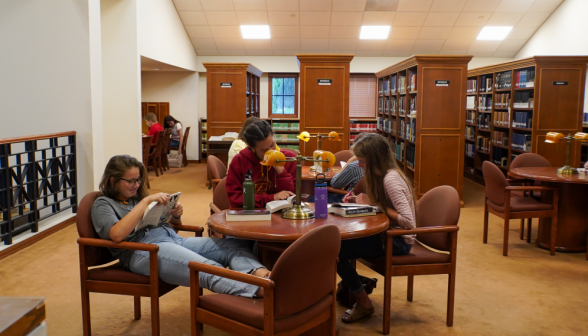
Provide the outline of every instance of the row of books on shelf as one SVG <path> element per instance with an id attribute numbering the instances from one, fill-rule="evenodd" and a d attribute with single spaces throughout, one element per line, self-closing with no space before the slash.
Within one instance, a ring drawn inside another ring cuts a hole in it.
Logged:
<path id="1" fill-rule="evenodd" d="M 204 132 L 207 128 L 207 123 L 206 121 L 202 121 L 201 124 L 201 128 Z"/>
<path id="2" fill-rule="evenodd" d="M 403 96 L 399 98 L 399 102 L 398 107 L 399 115 L 401 116 L 405 116 L 406 110 L 406 97 Z"/>
<path id="3" fill-rule="evenodd" d="M 467 80 L 467 93 L 477 93 L 477 79 L 469 79 L 471 80 Z"/>
<path id="4" fill-rule="evenodd" d="M 396 131 L 396 118 L 386 118 L 378 117 L 378 124 L 377 122 L 378 127 L 377 129 L 384 132 L 390 133 L 394 135 L 395 135 Z"/>
<path id="5" fill-rule="evenodd" d="M 506 93 L 504 94 L 495 94 L 495 99 L 494 106 L 497 108 L 509 108 L 510 100 L 510 94 Z"/>
<path id="6" fill-rule="evenodd" d="M 416 115 L 417 108 L 416 101 L 416 97 L 414 97 L 409 99 L 409 113 L 411 114 L 415 113 Z"/>
<path id="7" fill-rule="evenodd" d="M 273 122 L 272 125 L 272 129 L 273 127 L 274 131 L 299 131 L 299 128 L 300 124 L 298 123 L 287 123 L 277 122 Z"/>
<path id="8" fill-rule="evenodd" d="M 395 98 L 388 99 L 386 98 L 381 98 L 380 97 L 378 106 L 378 110 L 380 113 L 389 111 L 393 114 L 396 114 L 396 109 L 397 107 Z"/>
<path id="9" fill-rule="evenodd" d="M 475 124 L 476 120 L 476 112 L 474 111 L 466 111 L 466 122 L 470 124 Z"/>
<path id="10" fill-rule="evenodd" d="M 492 92 L 492 75 L 482 75 L 480 78 L 480 92 Z"/>
<path id="11" fill-rule="evenodd" d="M 534 104 L 533 103 L 534 98 L 533 97 L 533 92 L 515 92 L 513 104 L 513 108 L 533 108 Z"/>
<path id="12" fill-rule="evenodd" d="M 202 152 L 206 152 L 207 151 L 206 146 L 206 144 L 202 144 L 201 146 L 201 150 Z"/>
<path id="13" fill-rule="evenodd" d="M 481 136 L 477 136 L 476 141 L 477 149 L 485 152 L 489 152 L 490 149 L 489 144 L 490 142 L 488 137 Z"/>
<path id="14" fill-rule="evenodd" d="M 415 165 L 415 149 L 417 149 L 413 146 L 408 146 L 406 150 L 406 164 L 409 168 L 414 169 Z"/>
<path id="15" fill-rule="evenodd" d="M 376 131 L 377 127 L 377 123 L 359 122 L 361 121 L 353 122 L 353 120 L 350 124 L 350 131 L 358 132 L 367 131 Z"/>
<path id="16" fill-rule="evenodd" d="M 532 112 L 528 111 L 522 112 L 517 112 L 519 111 L 515 112 L 514 111 L 514 116 L 512 125 L 513 127 L 522 128 L 532 128 Z"/>
<path id="17" fill-rule="evenodd" d="M 410 141 L 415 142 L 416 138 L 416 118 L 411 118 L 407 120 L 406 127 L 405 139 L 409 140 Z M 401 120 L 401 123 L 405 121 Z"/>
<path id="18" fill-rule="evenodd" d="M 517 71 L 516 76 L 515 88 L 534 88 L 535 70 L 519 70 L 521 71 Z"/>
<path id="19" fill-rule="evenodd" d="M 397 141 L 394 139 L 392 139 L 391 144 L 391 146 L 393 153 L 398 161 L 404 162 L 405 149 L 406 147 L 405 142 L 401 141 Z"/>
<path id="20" fill-rule="evenodd" d="M 379 93 L 381 94 L 385 94 L 396 93 L 396 77 L 395 75 L 389 78 L 386 78 L 380 81 L 380 88 Z"/>
<path id="21" fill-rule="evenodd" d="M 465 155 L 468 157 L 472 157 L 472 159 L 475 155 L 475 145 L 471 143 L 466 143 L 465 146 Z"/>
<path id="22" fill-rule="evenodd" d="M 287 144 L 289 145 L 282 145 L 278 146 L 281 148 L 285 148 L 295 150 L 299 150 L 299 145 L 293 145 Z"/>
<path id="23" fill-rule="evenodd" d="M 465 129 L 465 138 L 470 140 L 474 140 L 475 136 L 475 128 L 471 126 L 466 126 Z"/>
<path id="24" fill-rule="evenodd" d="M 511 147 L 514 149 L 530 152 L 531 150 L 531 141 L 532 137 L 531 134 L 525 134 L 513 133 L 512 136 L 512 143 Z"/>
<path id="25" fill-rule="evenodd" d="M 406 91 L 406 76 L 399 76 L 398 79 L 398 92 L 401 93 L 405 93 Z"/>
<path id="26" fill-rule="evenodd" d="M 494 112 L 494 116 L 493 117 L 494 121 L 494 125 L 508 127 L 510 118 L 510 112 Z"/>
<path id="27" fill-rule="evenodd" d="M 508 72 L 499 73 L 496 75 L 496 79 L 495 84 L 496 89 L 510 89 L 512 84 L 512 71 L 506 71 Z"/>
<path id="28" fill-rule="evenodd" d="M 300 140 L 297 138 L 297 134 L 275 134 L 274 137 L 275 140 L 281 142 L 292 142 L 296 143 Z"/>
<path id="29" fill-rule="evenodd" d="M 477 127 L 481 129 L 490 129 L 491 122 L 492 122 L 491 118 L 491 114 L 483 113 L 485 114 L 479 114 L 478 117 L 478 122 Z"/>
<path id="30" fill-rule="evenodd" d="M 491 111 L 492 109 L 492 96 L 488 95 L 482 95 L 484 96 L 479 96 L 479 100 L 478 104 L 480 112 L 481 111 Z"/>
<path id="31" fill-rule="evenodd" d="M 466 108 L 469 109 L 475 109 L 476 107 L 476 96 L 467 96 L 466 101 Z"/>
<path id="32" fill-rule="evenodd" d="M 491 134 L 491 140 L 493 144 L 504 146 L 508 146 L 509 140 L 508 136 L 508 132 L 494 131 Z"/>
<path id="33" fill-rule="evenodd" d="M 416 91 L 417 89 L 417 83 L 416 77 L 417 79 L 417 74 L 416 72 L 412 72 L 410 77 L 409 79 L 408 88 L 409 86 L 409 91 Z"/>
<path id="34" fill-rule="evenodd" d="M 588 113 L 583 113 L 583 125 L 584 127 L 588 127 Z"/>

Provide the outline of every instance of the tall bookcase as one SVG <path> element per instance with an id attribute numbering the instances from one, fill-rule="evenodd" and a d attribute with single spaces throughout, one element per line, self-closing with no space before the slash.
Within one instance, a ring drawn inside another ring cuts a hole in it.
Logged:
<path id="1" fill-rule="evenodd" d="M 378 102 L 376 108 L 379 133 L 388 138 L 396 155 L 396 160 L 409 178 L 414 181 L 414 188 L 418 198 L 435 186 L 450 185 L 457 190 L 461 199 L 463 181 L 464 139 L 467 65 L 473 56 L 416 55 L 376 73 L 378 80 Z"/>
<path id="2" fill-rule="evenodd" d="M 510 169 L 510 164 L 517 155 L 528 152 L 540 154 L 554 166 L 559 167 L 565 165 L 566 143 L 552 144 L 545 143 L 546 133 L 552 131 L 567 134 L 582 131 L 582 117 L 587 57 L 581 56 L 536 56 L 527 58 L 468 70 L 468 86 L 466 90 L 468 101 L 466 122 L 467 134 L 473 136 L 472 140 L 466 139 L 466 153 L 464 161 L 464 175 L 477 182 L 483 184 L 482 165 L 484 161 L 492 161 L 505 173 Z M 582 143 L 572 142 L 571 164 L 577 168 L 580 164 Z"/>
<path id="3" fill-rule="evenodd" d="M 201 163 L 206 160 L 207 156 L 207 142 L 208 138 L 207 133 L 207 119 L 205 118 L 200 118 L 199 126 L 198 131 L 199 129 L 200 149 L 200 154 L 199 163 Z"/>

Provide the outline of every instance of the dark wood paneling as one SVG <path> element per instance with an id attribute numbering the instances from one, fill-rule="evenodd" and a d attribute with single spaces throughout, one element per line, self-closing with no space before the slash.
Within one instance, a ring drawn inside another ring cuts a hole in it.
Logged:
<path id="1" fill-rule="evenodd" d="M 421 129 L 435 129 L 458 130 L 463 128 L 462 124 L 463 122 L 461 106 L 465 97 L 461 90 L 465 76 L 463 68 L 433 68 L 423 67 L 422 85 L 426 93 L 426 97 L 420 95 L 418 100 L 422 102 L 421 109 Z M 449 86 L 436 86 L 435 80 L 450 80 Z"/>
<path id="2" fill-rule="evenodd" d="M 532 149 L 532 151 L 542 156 L 548 160 L 553 167 L 560 167 L 564 165 L 566 160 L 567 142 L 563 141 L 555 144 L 545 142 L 545 134 L 537 136 L 536 149 Z M 579 167 L 580 159 L 581 142 L 573 140 L 572 143 L 571 150 L 570 165 L 574 167 Z M 556 130 L 554 131 L 561 132 Z"/>
<path id="3" fill-rule="evenodd" d="M 583 101 L 584 92 L 580 90 L 582 86 L 584 75 L 580 69 L 541 69 L 541 85 L 538 89 L 538 96 L 537 98 L 539 104 L 538 125 L 538 131 L 548 131 L 557 130 L 573 132 L 581 131 L 581 119 L 576 111 L 581 111 L 583 106 L 579 104 Z M 569 85 L 553 85 L 553 81 L 566 81 Z"/>
<path id="4" fill-rule="evenodd" d="M 461 135 L 457 134 L 444 134 L 440 135 L 430 134 L 419 136 L 421 146 L 420 157 L 417 158 L 419 164 L 417 168 L 421 170 L 420 179 L 414 182 L 418 197 L 435 187 L 443 185 L 458 186 L 462 185 L 463 164 L 459 157 L 463 149 L 461 145 Z"/>

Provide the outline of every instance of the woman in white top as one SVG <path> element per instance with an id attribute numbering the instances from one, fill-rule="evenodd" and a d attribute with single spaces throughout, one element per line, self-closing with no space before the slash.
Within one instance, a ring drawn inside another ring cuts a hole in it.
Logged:
<path id="1" fill-rule="evenodd" d="M 169 115 L 164 118 L 164 129 L 171 128 L 171 138 L 169 146 L 172 147 L 176 147 L 180 149 L 183 142 L 183 131 L 182 126 L 180 122 L 170 115 Z"/>
<path id="2" fill-rule="evenodd" d="M 243 124 L 237 139 L 233 141 L 228 153 L 227 170 L 234 156 L 238 154 L 242 150 L 248 146 L 244 141 L 244 138 L 243 134 L 249 125 L 255 121 L 259 121 L 260 119 L 256 117 L 248 117 Z"/>

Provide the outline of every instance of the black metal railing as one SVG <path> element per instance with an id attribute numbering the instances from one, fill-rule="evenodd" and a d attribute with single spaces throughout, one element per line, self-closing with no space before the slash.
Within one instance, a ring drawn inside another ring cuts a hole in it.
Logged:
<path id="1" fill-rule="evenodd" d="M 0 241 L 6 245 L 11 244 L 14 236 L 27 231 L 38 232 L 39 228 L 39 222 L 71 208 L 74 214 L 77 210 L 76 142 L 76 132 L 67 132 L 16 138 L 0 139 Z"/>

